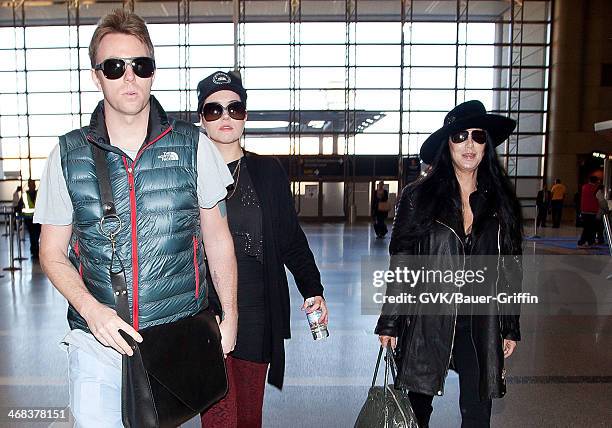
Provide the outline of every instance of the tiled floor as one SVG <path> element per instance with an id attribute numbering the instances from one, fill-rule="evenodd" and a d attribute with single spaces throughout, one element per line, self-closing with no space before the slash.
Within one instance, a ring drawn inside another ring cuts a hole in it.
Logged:
<path id="1" fill-rule="evenodd" d="M 368 389 L 378 348 L 377 339 L 372 333 L 376 317 L 361 315 L 361 262 L 363 256 L 386 256 L 388 240 L 377 240 L 367 225 L 346 226 L 339 224 L 304 225 L 321 271 L 330 312 L 330 338 L 313 342 L 303 313 L 299 311 L 300 299 L 296 289 L 292 286 L 292 339 L 287 342 L 287 365 L 284 391 L 267 387 L 264 410 L 264 427 L 352 427 Z M 574 315 L 568 311 L 549 316 L 530 314 L 522 317 L 523 341 L 508 362 L 509 384 L 507 397 L 494 401 L 492 424 L 497 427 L 579 427 L 612 426 L 612 316 L 605 313 L 601 315 Z M 0 407 L 25 406 L 67 406 L 66 356 L 57 344 L 67 330 L 65 318 L 66 303 L 45 278 L 38 265 L 25 261 L 13 277 L 6 271 L 0 281 Z M 433 427 L 459 427 L 458 377 L 450 371 L 444 397 L 434 399 Z M 556 247 L 554 239 L 578 235 L 573 227 L 545 229 L 539 233 L 547 239 L 526 242 L 526 254 L 543 253 L 576 254 L 576 249 Z M 7 238 L 0 238 L 0 267 L 8 266 Z M 603 299 L 610 303 L 612 294 L 604 289 Z M 579 250 L 582 255 L 599 252 Z M 580 298 L 580 289 L 572 291 Z M 0 421 L 0 427 L 11 425 Z"/>

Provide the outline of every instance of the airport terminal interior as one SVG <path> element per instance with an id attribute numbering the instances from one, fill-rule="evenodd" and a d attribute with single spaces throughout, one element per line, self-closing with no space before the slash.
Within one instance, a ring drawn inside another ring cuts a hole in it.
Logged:
<path id="1" fill-rule="evenodd" d="M 371 205 L 377 182 L 384 181 L 392 208 L 404 186 L 419 178 L 427 168 L 418 155 L 425 138 L 442 126 L 447 111 L 467 100 L 480 100 L 489 112 L 516 119 L 516 129 L 496 151 L 523 208 L 524 258 L 528 287 L 546 294 L 545 308 L 525 308 L 521 317 L 522 340 L 506 363 L 508 394 L 493 403 L 491 425 L 497 427 L 612 427 L 612 233 L 608 211 L 603 212 L 598 243 L 577 245 L 582 229 L 579 192 L 590 177 L 597 176 L 608 204 L 612 203 L 612 0 L 180 0 L 176 1 L 132 0 L 4 0 L 0 2 L 0 204 L 0 409 L 47 407 L 68 408 L 67 357 L 59 343 L 69 330 L 66 318 L 67 302 L 49 281 L 34 257 L 23 214 L 14 213 L 18 185 L 26 189 L 30 178 L 38 185 L 48 156 L 62 134 L 87 124 L 102 95 L 93 84 L 87 49 L 98 19 L 117 8 L 129 8 L 146 20 L 155 49 L 156 71 L 152 92 L 171 117 L 198 123 L 196 84 L 215 70 L 237 70 L 248 92 L 248 116 L 243 143 L 246 150 L 279 159 L 289 178 L 296 209 L 321 274 L 330 315 L 328 338 L 314 341 L 301 306 L 303 300 L 289 274 L 292 338 L 286 341 L 286 371 L 283 391 L 266 385 L 263 414 L 263 427 L 352 427 L 369 389 L 380 343 L 374 332 L 378 313 L 364 302 L 372 259 L 386 269 L 394 210 L 389 211 L 387 236 L 378 239 L 372 226 Z M 460 427 L 458 375 L 449 371 L 443 396 L 435 397 L 431 427 Z M 559 181 L 566 187 L 558 228 L 549 214 L 544 228 L 537 221 L 537 193 Z M 14 421 L 1 414 L 0 426 L 72 426 L 72 420 L 39 422 Z M 201 426 L 194 419 L 182 426 Z"/>

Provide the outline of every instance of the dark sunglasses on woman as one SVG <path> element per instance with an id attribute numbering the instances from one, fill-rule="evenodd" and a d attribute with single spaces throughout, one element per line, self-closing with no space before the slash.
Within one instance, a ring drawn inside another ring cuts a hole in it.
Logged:
<path id="1" fill-rule="evenodd" d="M 101 70 L 105 77 L 110 80 L 115 80 L 121 78 L 125 73 L 128 64 L 130 65 L 135 75 L 141 78 L 149 78 L 154 74 L 155 68 L 155 60 L 149 57 L 134 57 L 132 58 L 110 58 L 105 60 L 101 63 L 94 66 L 94 70 Z"/>
<path id="2" fill-rule="evenodd" d="M 468 139 L 470 133 L 473 141 L 479 144 L 485 144 L 487 138 L 486 131 L 482 130 L 473 130 L 471 131 L 465 130 L 452 134 L 450 138 L 453 143 L 458 144 L 464 142 Z"/>
<path id="3" fill-rule="evenodd" d="M 246 116 L 246 107 L 244 103 L 240 101 L 231 102 L 225 107 L 220 104 L 216 102 L 207 103 L 203 106 L 201 114 L 207 122 L 211 122 L 220 119 L 223 115 L 224 111 L 227 111 L 229 116 L 230 117 L 235 120 L 244 120 Z"/>

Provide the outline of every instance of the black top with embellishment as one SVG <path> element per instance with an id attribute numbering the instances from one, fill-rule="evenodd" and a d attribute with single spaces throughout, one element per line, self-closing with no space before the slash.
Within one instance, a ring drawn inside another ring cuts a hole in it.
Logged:
<path id="1" fill-rule="evenodd" d="M 244 158 L 227 164 L 233 175 L 235 182 L 234 187 L 228 189 L 227 205 L 228 223 L 233 239 L 238 268 L 238 329 L 236 347 L 231 356 L 249 361 L 260 362 L 270 362 L 270 337 L 269 328 L 266 317 L 264 279 L 263 264 L 262 217 L 260 202 L 254 188 Z"/>

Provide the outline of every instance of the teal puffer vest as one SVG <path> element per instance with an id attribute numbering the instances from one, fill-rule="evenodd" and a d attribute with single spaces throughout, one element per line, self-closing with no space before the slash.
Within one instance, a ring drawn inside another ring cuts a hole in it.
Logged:
<path id="1" fill-rule="evenodd" d="M 108 145 L 101 103 L 93 114 L 90 126 L 71 132 L 60 138 L 61 162 L 73 208 L 73 230 L 69 258 L 82 277 L 90 293 L 100 302 L 110 307 L 115 307 L 110 279 L 111 243 L 101 232 L 99 226 L 102 210 L 91 145 L 96 144 L 105 150 L 117 213 L 122 222 L 122 228 L 117 237 L 117 253 L 125 268 L 133 326 L 137 329 L 170 322 L 195 314 L 208 305 L 196 183 L 197 175 L 196 163 L 199 130 L 191 124 L 178 121 L 169 123 L 160 105 L 151 97 L 151 120 L 156 119 L 159 126 L 149 126 L 150 135 L 134 161 L 114 147 Z M 71 305 L 67 311 L 70 328 L 88 330 L 86 322 Z"/>

